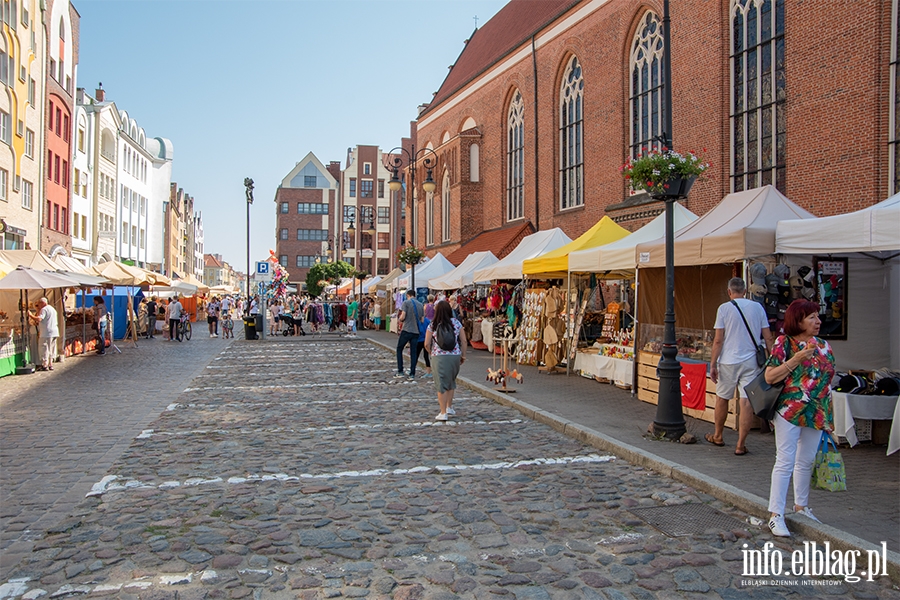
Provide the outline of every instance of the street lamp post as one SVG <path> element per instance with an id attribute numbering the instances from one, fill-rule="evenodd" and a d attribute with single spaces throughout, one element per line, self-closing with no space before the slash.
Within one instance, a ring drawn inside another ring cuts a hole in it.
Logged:
<path id="1" fill-rule="evenodd" d="M 251 297 L 250 288 L 250 255 L 250 207 L 253 202 L 253 195 L 254 183 L 251 178 L 245 178 L 244 182 L 247 205 L 247 267 L 246 280 L 247 300 L 248 312 Z"/>
<path id="2" fill-rule="evenodd" d="M 674 290 L 675 283 L 674 270 L 674 204 L 678 198 L 670 195 L 659 195 L 665 200 L 666 258 L 666 311 L 664 321 L 664 336 L 658 368 L 659 380 L 658 404 L 653 429 L 655 435 L 663 435 L 669 439 L 679 439 L 686 431 L 686 425 L 683 417 L 680 379 L 681 367 L 676 357 L 677 353 L 675 327 Z M 669 0 L 664 0 L 663 24 L 663 58 L 664 96 L 663 145 L 670 150 L 673 146 L 672 137 L 672 90 L 671 63 L 671 35 L 669 9 Z"/>
<path id="3" fill-rule="evenodd" d="M 425 179 L 422 188 L 427 193 L 433 193 L 436 187 L 433 177 L 433 170 L 437 163 L 437 154 L 429 148 L 422 148 L 417 151 L 413 143 L 409 151 L 402 147 L 395 148 L 385 155 L 384 165 L 392 174 L 389 184 L 389 189 L 393 192 L 399 191 L 402 185 L 398 175 L 403 165 L 403 155 L 409 161 L 410 187 L 412 191 L 408 196 L 410 207 L 409 214 L 415 215 L 416 168 L 418 160 L 422 160 L 423 167 L 427 170 Z M 411 289 L 415 292 L 415 264 L 411 264 Z M 418 224 L 414 218 L 411 229 L 414 233 Z"/>

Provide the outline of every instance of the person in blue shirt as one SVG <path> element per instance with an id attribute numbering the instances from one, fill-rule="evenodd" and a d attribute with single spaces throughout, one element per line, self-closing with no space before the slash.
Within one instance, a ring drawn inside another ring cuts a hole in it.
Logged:
<path id="1" fill-rule="evenodd" d="M 420 332 L 415 358 L 411 357 L 413 362 L 417 363 L 420 355 L 423 354 L 425 340 L 427 328 L 432 320 L 425 316 L 423 322 L 424 326 Z M 430 354 L 430 352 L 424 350 L 425 372 L 421 377 L 424 378 L 428 378 L 432 377 Z"/>

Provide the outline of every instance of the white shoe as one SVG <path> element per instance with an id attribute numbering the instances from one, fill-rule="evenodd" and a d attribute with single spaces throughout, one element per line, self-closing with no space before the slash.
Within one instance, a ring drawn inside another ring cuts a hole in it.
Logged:
<path id="1" fill-rule="evenodd" d="M 439 413 L 435 418 L 436 421 L 448 421 L 448 417 L 446 413 Z"/>
<path id="2" fill-rule="evenodd" d="M 406 377 L 406 374 L 403 372 L 397 372 L 399 373 L 395 373 L 393 377 L 396 378 L 401 378 Z"/>
<path id="3" fill-rule="evenodd" d="M 821 522 L 813 513 L 809 507 L 804 507 L 803 509 L 796 511 L 796 514 L 803 515 L 813 520 L 813 521 L 821 523 Z"/>
<path id="4" fill-rule="evenodd" d="M 446 411 L 446 414 L 449 415 L 455 415 L 456 413 L 456 412 L 452 407 L 448 407 Z"/>
<path id="5" fill-rule="evenodd" d="M 768 525 L 773 535 L 779 537 L 790 537 L 791 535 L 786 526 L 783 515 L 775 515 L 770 518 Z"/>

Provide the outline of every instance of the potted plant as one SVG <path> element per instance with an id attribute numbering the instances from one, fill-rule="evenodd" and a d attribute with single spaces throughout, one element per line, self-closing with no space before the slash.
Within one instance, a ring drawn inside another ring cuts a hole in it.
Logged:
<path id="1" fill-rule="evenodd" d="M 424 251 L 410 244 L 399 251 L 398 250 L 396 257 L 399 264 L 415 265 L 421 262 L 425 255 Z"/>
<path id="2" fill-rule="evenodd" d="M 657 199 L 676 199 L 686 197 L 695 180 L 711 166 L 693 151 L 683 154 L 663 147 L 663 149 L 643 152 L 636 158 L 628 158 L 621 169 L 624 177 L 635 191 L 645 191 Z"/>

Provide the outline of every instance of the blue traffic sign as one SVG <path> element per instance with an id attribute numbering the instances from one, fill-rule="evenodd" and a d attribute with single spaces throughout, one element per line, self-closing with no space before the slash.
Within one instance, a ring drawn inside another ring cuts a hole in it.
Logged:
<path id="1" fill-rule="evenodd" d="M 269 274 L 270 270 L 270 263 L 266 261 L 256 262 L 256 273 L 262 275 Z"/>

